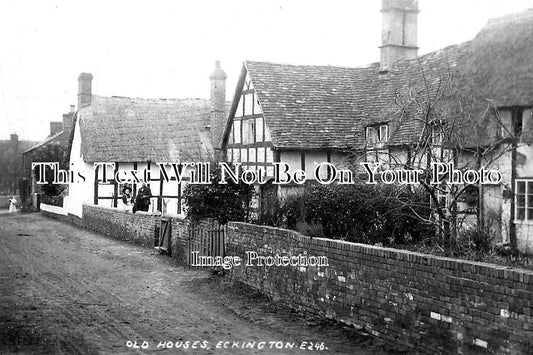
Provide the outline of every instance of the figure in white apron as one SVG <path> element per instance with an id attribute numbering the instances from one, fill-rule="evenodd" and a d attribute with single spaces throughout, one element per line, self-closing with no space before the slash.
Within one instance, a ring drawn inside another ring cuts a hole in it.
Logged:
<path id="1" fill-rule="evenodd" d="M 15 196 L 14 196 L 9 200 L 10 204 L 9 209 L 9 213 L 13 213 L 17 211 L 17 200 Z"/>

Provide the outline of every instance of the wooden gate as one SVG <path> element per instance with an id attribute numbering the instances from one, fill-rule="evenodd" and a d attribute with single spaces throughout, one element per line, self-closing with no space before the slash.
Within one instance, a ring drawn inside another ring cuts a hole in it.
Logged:
<path id="1" fill-rule="evenodd" d="M 171 219 L 161 218 L 159 220 L 159 224 L 156 224 L 156 228 L 154 242 L 154 247 L 160 251 L 160 252 L 164 252 L 170 254 L 171 252 L 170 242 L 171 234 Z"/>
<path id="2" fill-rule="evenodd" d="M 219 256 L 224 258 L 225 254 L 225 227 L 215 222 L 204 225 L 195 226 L 191 225 L 189 229 L 187 243 L 187 264 L 191 267 L 199 267 L 196 265 L 192 265 L 197 258 L 193 258 L 194 253 L 198 256 L 215 257 Z"/>

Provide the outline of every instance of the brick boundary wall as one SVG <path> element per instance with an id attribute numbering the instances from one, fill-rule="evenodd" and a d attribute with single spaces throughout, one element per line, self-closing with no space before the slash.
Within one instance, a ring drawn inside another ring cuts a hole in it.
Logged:
<path id="1" fill-rule="evenodd" d="M 169 219 L 171 224 L 170 247 L 170 255 L 180 262 L 185 263 L 187 259 L 186 252 L 187 252 L 188 234 L 190 223 L 182 217 L 163 217 L 150 214 L 136 214 L 113 208 L 99 206 L 83 205 L 82 210 L 82 219 L 72 214 L 65 215 L 57 214 L 46 211 L 41 211 L 42 215 L 58 220 L 74 224 L 78 226 L 110 237 L 149 248 L 153 248 L 155 244 L 159 232 L 160 218 Z M 208 228 L 212 226 L 212 221 L 201 221 L 194 226 L 199 227 L 203 227 Z"/>
<path id="2" fill-rule="evenodd" d="M 69 214 L 66 216 L 45 211 L 40 211 L 43 215 L 60 221 L 67 222 L 92 231 L 117 239 L 149 248 L 154 248 L 157 234 L 159 231 L 159 221 L 161 217 L 148 214 L 134 214 L 120 210 L 106 207 L 83 205 L 82 218 Z M 181 262 L 186 262 L 186 252 L 188 232 L 188 222 L 182 218 L 174 217 L 173 218 L 163 217 L 171 220 L 171 235 L 170 239 L 171 245 L 170 255 Z"/>
<path id="3" fill-rule="evenodd" d="M 154 241 L 156 230 L 157 217 L 149 214 L 137 214 L 127 213 L 126 211 L 98 206 L 93 206 L 83 205 L 82 218 L 84 227 L 91 230 L 117 239 L 152 248 L 154 247 Z"/>
<path id="4" fill-rule="evenodd" d="M 237 255 L 245 259 L 245 251 L 253 251 L 263 256 L 288 255 L 327 256 L 329 266 L 293 266 L 236 266 L 228 272 L 231 278 L 249 285 L 295 308 L 311 312 L 362 329 L 393 344 L 398 344 L 398 349 L 414 350 L 424 353 L 456 353 L 475 354 L 494 353 L 533 354 L 533 271 L 514 269 L 496 265 L 440 257 L 400 250 L 304 236 L 294 231 L 230 221 L 227 227 L 226 255 Z M 159 216 L 141 215 L 104 207 L 83 205 L 83 220 L 73 215 L 62 216 L 46 212 L 42 214 L 98 232 L 108 236 L 152 248 Z M 184 262 L 189 224 L 181 218 L 171 218 L 171 256 Z"/>
<path id="5" fill-rule="evenodd" d="M 181 262 L 185 262 L 189 223 L 185 219 L 177 217 L 163 217 L 147 214 L 132 213 L 117 209 L 98 206 L 83 205 L 82 218 L 83 216 L 83 226 L 88 229 L 95 231 L 114 238 L 151 248 L 153 248 L 158 237 L 160 218 L 170 219 L 171 223 L 170 248 L 170 252 L 171 256 Z"/>
<path id="6" fill-rule="evenodd" d="M 230 277 L 256 288 L 294 308 L 312 312 L 367 331 L 405 350 L 431 354 L 440 353 L 484 354 L 489 353 L 533 354 L 533 271 L 508 268 L 491 264 L 465 261 L 400 250 L 304 236 L 296 232 L 277 228 L 230 222 L 227 227 L 226 255 L 239 255 L 246 263 L 245 252 L 252 251 L 264 256 L 304 254 L 327 257 L 329 266 L 234 266 L 230 272 Z"/>

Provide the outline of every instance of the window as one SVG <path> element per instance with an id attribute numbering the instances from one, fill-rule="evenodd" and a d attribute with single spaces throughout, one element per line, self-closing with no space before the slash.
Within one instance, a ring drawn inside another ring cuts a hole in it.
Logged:
<path id="1" fill-rule="evenodd" d="M 528 119 L 530 118 L 531 114 L 529 110 L 515 110 L 511 111 L 501 111 L 501 137 L 520 137 L 525 128 L 527 128 L 528 124 Z"/>
<path id="2" fill-rule="evenodd" d="M 372 145 L 378 143 L 383 143 L 388 141 L 388 125 L 378 125 L 380 126 L 375 126 L 367 127 L 366 130 L 366 137 L 367 145 Z"/>
<path id="3" fill-rule="evenodd" d="M 379 142 L 387 142 L 388 140 L 388 125 L 381 125 L 379 128 Z"/>
<path id="4" fill-rule="evenodd" d="M 515 199 L 515 219 L 522 221 L 533 221 L 533 179 L 519 179 L 521 180 L 516 180 L 515 185 L 516 190 Z"/>

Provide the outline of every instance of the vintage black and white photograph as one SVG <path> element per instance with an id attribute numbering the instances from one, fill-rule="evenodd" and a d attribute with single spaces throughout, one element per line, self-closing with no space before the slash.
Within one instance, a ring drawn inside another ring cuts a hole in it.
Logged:
<path id="1" fill-rule="evenodd" d="M 0 354 L 533 354 L 533 0 L 261 0 L 135 1 L 0 0 Z"/>

